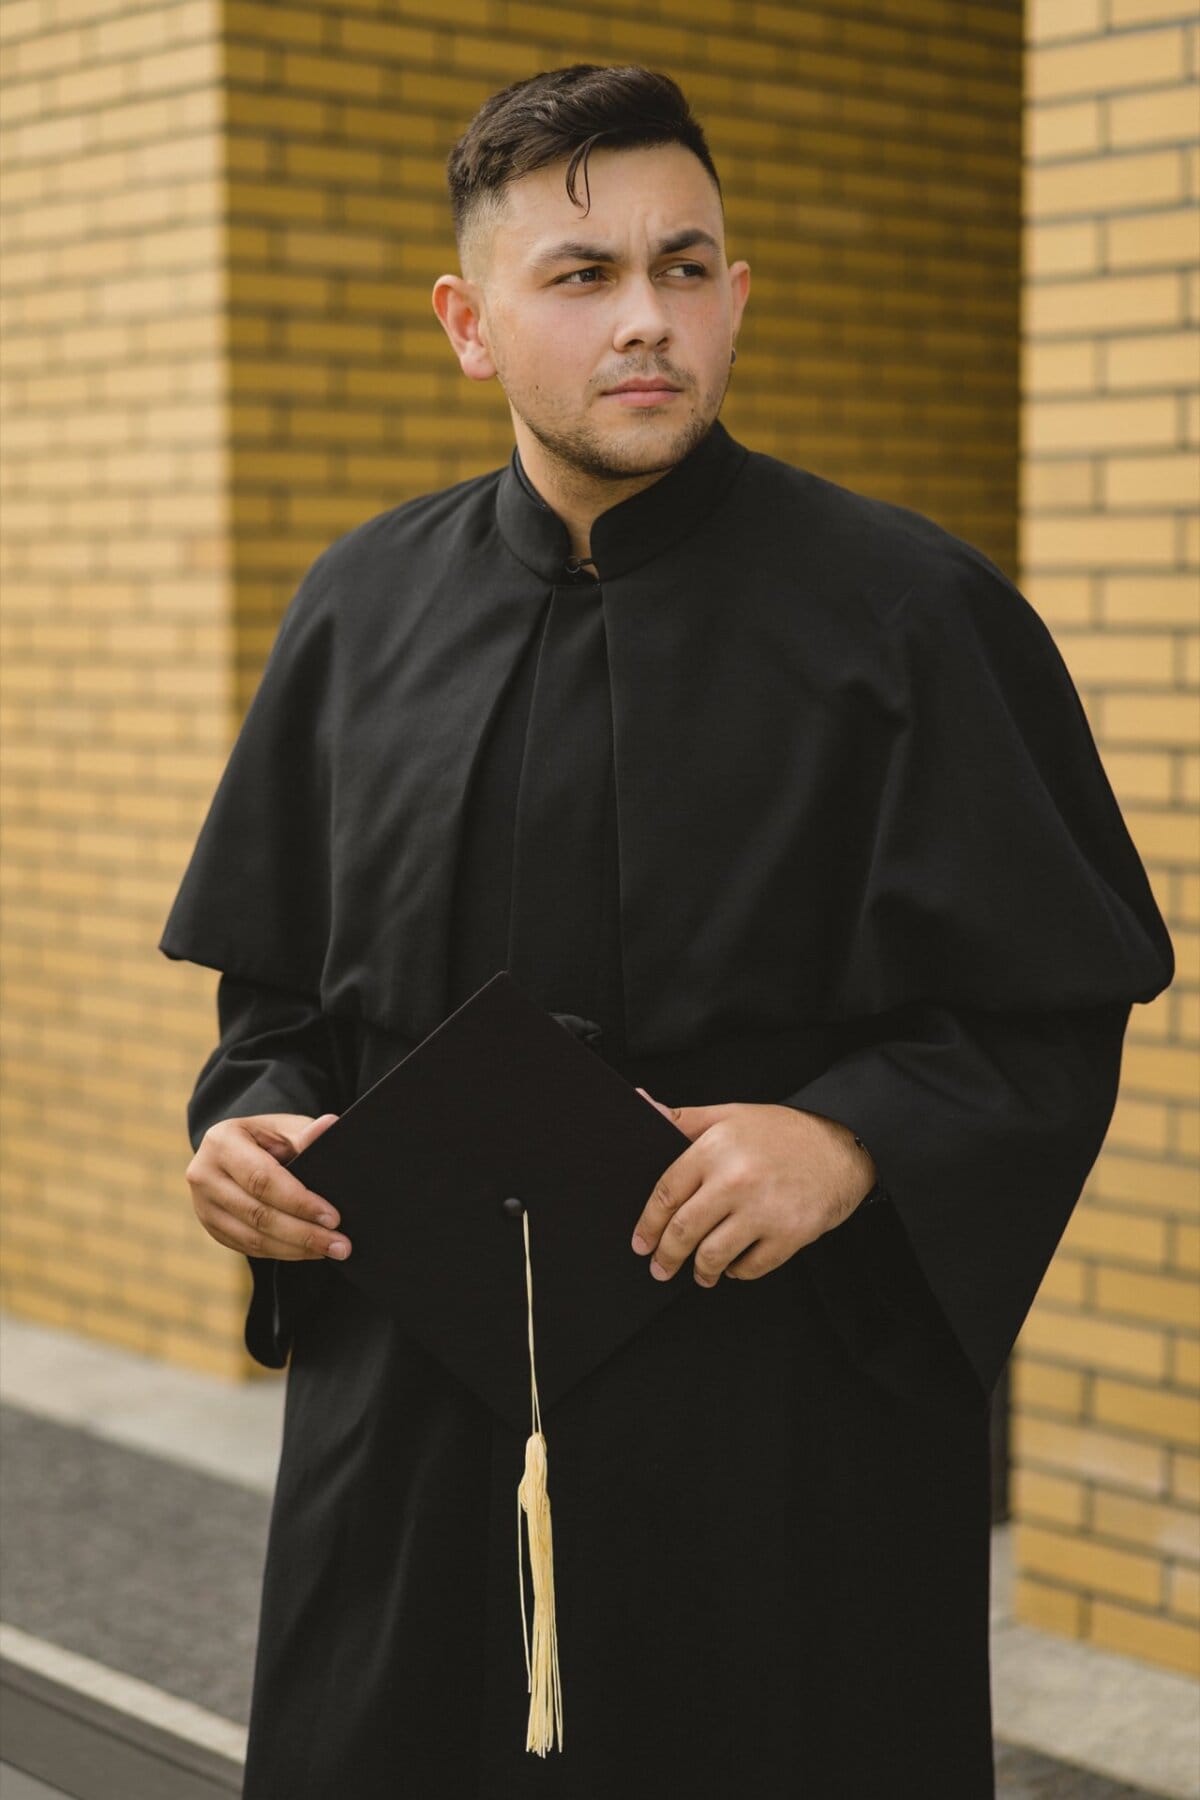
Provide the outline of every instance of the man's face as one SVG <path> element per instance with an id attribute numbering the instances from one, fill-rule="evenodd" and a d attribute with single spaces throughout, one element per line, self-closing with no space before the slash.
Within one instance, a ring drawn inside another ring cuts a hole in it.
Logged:
<path id="1" fill-rule="evenodd" d="M 573 204 L 565 190 L 565 160 L 522 178 L 505 189 L 497 214 L 479 219 L 466 256 L 479 340 L 468 358 L 456 342 L 465 371 L 479 378 L 498 377 L 514 414 L 553 457 L 589 477 L 620 479 L 669 469 L 701 440 L 718 413 L 730 376 L 731 351 L 748 290 L 749 267 L 725 261 L 723 220 L 718 190 L 698 159 L 680 144 L 592 152 L 588 163 L 589 211 L 582 176 L 576 183 L 581 202 Z M 652 386 L 620 391 L 630 381 Z"/>

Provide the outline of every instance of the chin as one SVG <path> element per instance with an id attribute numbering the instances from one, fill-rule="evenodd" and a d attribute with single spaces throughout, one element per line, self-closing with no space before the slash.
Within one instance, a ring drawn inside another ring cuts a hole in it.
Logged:
<path id="1" fill-rule="evenodd" d="M 646 472 L 670 465 L 680 460 L 704 437 L 713 420 L 694 412 L 683 419 L 673 416 L 636 413 L 621 422 L 621 429 L 611 434 L 607 448 L 615 459 L 627 459 L 630 473 Z"/>
<path id="2" fill-rule="evenodd" d="M 597 433 L 595 440 L 598 446 L 603 445 L 617 454 L 623 452 L 636 457 L 690 439 L 695 432 L 695 421 L 691 418 L 682 421 L 679 417 L 653 416 L 644 411 L 637 411 L 618 421 L 608 431 Z"/>
<path id="3" fill-rule="evenodd" d="M 573 429 L 559 425 L 552 428 L 525 414 L 527 425 L 545 449 L 565 464 L 596 479 L 617 481 L 628 478 L 664 472 L 681 460 L 704 436 L 713 420 L 692 410 L 683 418 L 647 410 L 630 413 L 627 417 L 607 421 L 604 428 L 598 428 L 594 419 L 584 419 Z"/>

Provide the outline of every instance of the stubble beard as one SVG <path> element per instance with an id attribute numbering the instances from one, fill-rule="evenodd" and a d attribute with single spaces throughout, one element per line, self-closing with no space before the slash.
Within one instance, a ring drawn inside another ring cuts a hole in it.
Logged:
<path id="1" fill-rule="evenodd" d="M 718 392 L 681 424 L 666 445 L 638 447 L 636 442 L 621 447 L 610 444 L 585 424 L 572 427 L 558 427 L 543 418 L 536 418 L 508 394 L 509 403 L 537 440 L 566 476 L 601 481 L 619 482 L 667 472 L 686 457 L 706 437 L 718 415 L 729 383 L 728 373 Z M 631 423 L 638 416 L 630 409 Z"/>

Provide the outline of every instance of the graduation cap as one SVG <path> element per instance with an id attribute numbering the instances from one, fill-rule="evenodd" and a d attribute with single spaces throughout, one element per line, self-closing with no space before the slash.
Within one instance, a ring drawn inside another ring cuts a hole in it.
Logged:
<path id="1" fill-rule="evenodd" d="M 659 1176 L 691 1142 L 584 1040 L 598 1029 L 574 1015 L 548 1013 L 501 969 L 289 1163 L 289 1170 L 336 1207 L 354 1250 L 338 1273 L 393 1311 L 407 1331 L 516 1431 L 526 1433 L 525 1472 L 518 1491 L 518 1535 L 525 1514 L 534 1594 L 533 1644 L 530 1649 L 523 1572 L 518 1573 L 531 1701 L 526 1747 L 544 1755 L 555 1728 L 562 1743 L 546 1447 L 540 1416 L 670 1304 L 683 1284 L 655 1281 L 630 1246 L 632 1230 Z"/>

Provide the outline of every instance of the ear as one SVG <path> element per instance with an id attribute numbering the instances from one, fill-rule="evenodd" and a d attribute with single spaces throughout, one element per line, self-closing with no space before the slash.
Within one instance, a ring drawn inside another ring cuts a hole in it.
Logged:
<path id="1" fill-rule="evenodd" d="M 750 265 L 744 260 L 740 260 L 729 266 L 729 272 L 732 306 L 732 315 L 731 324 L 733 337 L 737 334 L 750 289 Z"/>
<path id="2" fill-rule="evenodd" d="M 473 380 L 488 380 L 495 376 L 496 368 L 483 337 L 481 297 L 477 285 L 463 277 L 454 275 L 441 275 L 435 283 L 432 293 L 433 308 L 453 347 L 464 375 Z"/>

